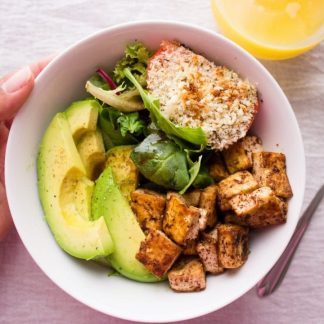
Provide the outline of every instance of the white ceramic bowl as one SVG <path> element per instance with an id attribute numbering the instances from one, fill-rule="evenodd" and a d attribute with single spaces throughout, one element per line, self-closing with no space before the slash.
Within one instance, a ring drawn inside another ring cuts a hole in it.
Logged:
<path id="1" fill-rule="evenodd" d="M 187 24 L 171 22 L 135 22 L 105 29 L 73 45 L 60 55 L 42 72 L 28 101 L 15 119 L 10 133 L 6 158 L 6 183 L 9 203 L 15 225 L 24 244 L 35 261 L 48 277 L 66 292 L 81 302 L 101 312 L 124 319 L 147 322 L 163 322 L 190 319 L 217 310 L 238 298 L 250 289 L 270 270 L 285 248 L 295 228 L 299 215 L 303 199 L 305 178 L 305 166 L 303 145 L 299 128 L 291 106 L 277 83 L 265 68 L 255 59 L 245 51 L 227 39 L 211 31 Z M 79 261 L 64 253 L 56 243 L 44 219 L 37 191 L 36 160 L 39 143 L 49 122 L 56 112 L 64 110 L 72 101 L 86 96 L 84 89 L 85 82 L 99 66 L 111 69 L 122 54 L 126 45 L 136 39 L 141 40 L 151 48 L 156 49 L 162 39 L 176 39 L 216 62 L 227 66 L 256 83 L 262 100 L 261 108 L 253 127 L 254 132 L 260 136 L 267 150 L 280 150 L 286 154 L 288 174 L 294 194 L 289 203 L 288 221 L 285 225 L 272 228 L 253 235 L 251 242 L 251 253 L 247 262 L 240 270 L 230 272 L 217 276 L 208 276 L 206 291 L 196 293 L 173 293 L 166 283 L 152 284 L 138 283 L 119 276 L 107 277 L 107 271 L 96 264 Z"/>

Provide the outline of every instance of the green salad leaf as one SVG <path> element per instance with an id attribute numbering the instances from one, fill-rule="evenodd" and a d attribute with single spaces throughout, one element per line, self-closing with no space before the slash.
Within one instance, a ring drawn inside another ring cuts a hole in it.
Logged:
<path id="1" fill-rule="evenodd" d="M 144 133 L 146 126 L 145 122 L 141 119 L 138 112 L 133 112 L 135 113 L 123 114 L 117 119 L 117 121 L 120 125 L 120 129 L 122 136 L 126 136 L 128 132 L 129 134 L 139 135 Z"/>
<path id="2" fill-rule="evenodd" d="M 175 143 L 160 133 L 153 133 L 148 136 L 137 146 L 135 148 L 131 154 L 132 159 L 142 175 L 147 179 L 156 184 L 166 189 L 176 190 L 183 194 L 192 184 L 198 175 L 200 168 L 202 156 L 199 157 L 197 162 L 193 162 L 190 166 L 187 159 L 187 153 L 183 150 Z"/>
<path id="3" fill-rule="evenodd" d="M 200 155 L 197 162 L 193 163 L 193 164 L 189 170 L 189 172 L 190 178 L 188 182 L 179 192 L 180 194 L 184 194 L 192 184 L 193 184 L 197 177 L 199 173 L 201 165 L 202 155 Z"/>
<path id="4" fill-rule="evenodd" d="M 132 159 L 142 175 L 150 181 L 167 189 L 180 190 L 184 188 L 188 183 L 190 179 L 187 160 L 185 152 L 180 149 L 175 143 L 157 133 L 153 133 L 145 138 L 143 142 L 136 146 L 131 155 Z"/>
<path id="5" fill-rule="evenodd" d="M 141 141 L 146 134 L 147 128 L 146 117 L 137 113 L 124 113 L 114 109 L 110 107 L 105 106 L 100 108 L 99 115 L 99 124 L 101 128 L 106 149 L 109 149 L 115 146 L 137 144 Z"/>
<path id="6" fill-rule="evenodd" d="M 113 72 L 114 78 L 117 83 L 120 84 L 124 83 L 128 87 L 133 85 L 128 79 L 125 74 L 124 69 L 127 68 L 130 70 L 140 84 L 145 85 L 146 83 L 146 73 L 147 63 L 149 58 L 151 54 L 149 50 L 140 42 L 137 41 L 128 45 L 125 50 L 124 56 L 121 60 L 117 62 L 116 66 Z"/>
<path id="7" fill-rule="evenodd" d="M 104 90 L 103 86 L 98 86 L 93 83 L 89 79 L 86 83 L 85 87 L 87 92 L 91 94 L 94 98 L 98 99 L 104 103 L 122 112 L 132 112 L 137 111 L 145 109 L 143 103 L 139 96 L 139 92 L 135 89 L 123 91 L 126 87 L 120 86 L 113 90 Z"/>
<path id="8" fill-rule="evenodd" d="M 176 136 L 190 143 L 197 145 L 207 146 L 207 138 L 205 132 L 200 128 L 181 127 L 177 126 L 165 117 L 163 115 L 160 110 L 159 100 L 152 97 L 145 91 L 141 85 L 132 74 L 130 70 L 127 67 L 124 71 L 127 78 L 132 82 L 139 92 L 141 96 L 144 103 L 145 108 L 149 110 L 151 117 L 152 121 L 163 131 L 168 135 Z"/>
<path id="9" fill-rule="evenodd" d="M 107 150 L 115 146 L 124 145 L 136 144 L 140 141 L 132 134 L 124 131 L 124 134 L 122 134 L 120 122 L 117 120 L 122 117 L 124 114 L 110 107 L 103 107 L 100 112 L 98 121 L 101 129 L 106 150 Z"/>
<path id="10" fill-rule="evenodd" d="M 94 74 L 89 80 L 93 85 L 104 90 L 110 90 L 110 88 L 108 84 L 105 80 L 101 79 L 103 78 L 97 74 Z"/>
<path id="11" fill-rule="evenodd" d="M 214 184 L 214 180 L 210 175 L 208 171 L 208 169 L 205 165 L 201 165 L 199 172 L 193 183 L 192 182 L 193 187 L 198 188 L 204 188 L 210 185 Z"/>

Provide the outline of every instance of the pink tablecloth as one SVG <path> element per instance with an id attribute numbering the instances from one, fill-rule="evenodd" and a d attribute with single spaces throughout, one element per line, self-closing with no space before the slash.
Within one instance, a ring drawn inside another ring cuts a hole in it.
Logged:
<path id="1" fill-rule="evenodd" d="M 194 23 L 214 30 L 217 28 L 210 12 L 209 0 L 144 0 L 140 1 L 126 0 L 109 1 L 105 0 L 44 0 L 40 1 L 22 0 L 17 1 L 0 0 L 0 75 L 35 59 L 61 49 L 84 36 L 105 26 L 136 19 L 173 19 Z M 279 290 L 270 297 L 260 300 L 253 289 L 235 302 L 221 310 L 201 318 L 190 321 L 190 323 L 205 323 L 248 324 L 252 323 L 273 324 L 313 324 L 324 323 L 324 204 L 321 205 L 298 251 L 286 278 Z M 125 323 L 123 321 L 109 317 L 92 310 L 69 297 L 51 282 L 40 270 L 27 253 L 14 229 L 6 240 L 0 243 L 0 323 L 79 323 Z M 282 86 L 294 108 L 304 138 L 307 164 L 307 175 L 305 204 L 309 202 L 315 191 L 324 181 L 324 43 L 308 54 L 292 60 L 281 62 L 265 62 L 266 66 Z"/>
<path id="2" fill-rule="evenodd" d="M 5 242 L 0 243 L 0 323 L 5 324 L 20 323 L 76 323 L 80 324 L 97 323 L 126 323 L 128 322 L 101 314 L 77 302 L 58 288 L 42 273 L 26 251 L 15 230 L 12 231 Z M 310 245 L 312 238 L 308 234 L 294 261 L 287 277 L 277 292 L 273 295 L 264 299 L 258 299 L 254 288 L 238 300 L 217 312 L 193 320 L 188 323 L 205 323 L 248 324 L 252 323 L 277 324 L 286 324 L 290 323 L 299 324 L 316 324 L 323 323 L 324 316 L 323 297 L 324 280 L 323 275 L 323 258 L 319 263 L 319 258 L 313 257 L 315 249 Z M 311 231 L 314 231 L 318 222 L 314 222 Z M 324 241 L 322 237 L 321 243 L 322 249 Z M 324 212 L 323 206 L 320 213 Z"/>

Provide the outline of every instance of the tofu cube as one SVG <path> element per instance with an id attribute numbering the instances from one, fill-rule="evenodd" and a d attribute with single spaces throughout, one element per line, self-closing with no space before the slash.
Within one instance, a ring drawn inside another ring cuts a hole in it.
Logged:
<path id="1" fill-rule="evenodd" d="M 144 232 L 151 229 L 160 230 L 162 229 L 162 222 L 164 214 L 166 202 L 166 198 L 164 196 L 153 191 L 147 190 L 139 189 L 131 192 L 131 206 L 133 211 L 136 216 L 139 223 Z"/>
<path id="2" fill-rule="evenodd" d="M 185 255 L 189 256 L 190 255 L 197 255 L 197 241 L 195 240 L 191 240 L 189 241 L 188 241 L 185 247 L 183 247 L 182 253 Z"/>
<path id="3" fill-rule="evenodd" d="M 262 152 L 263 150 L 262 142 L 261 139 L 256 136 L 250 135 L 252 136 L 246 136 L 240 141 L 242 141 L 242 145 L 251 163 L 251 167 L 252 166 L 253 158 L 252 156 L 254 152 Z"/>
<path id="4" fill-rule="evenodd" d="M 265 186 L 269 187 L 274 191 L 277 196 L 285 198 L 289 198 L 293 195 L 292 191 L 286 172 L 286 159 L 284 153 L 274 152 L 257 152 L 253 154 L 253 168 L 252 172 L 258 182 L 260 186 Z"/>
<path id="5" fill-rule="evenodd" d="M 136 255 L 136 259 L 140 262 L 152 273 L 158 277 L 162 278 L 167 272 L 181 253 L 181 248 L 169 239 L 163 232 L 156 230 L 150 230 L 144 241 L 142 241 L 140 247 L 139 251 Z"/>
<path id="6" fill-rule="evenodd" d="M 224 272 L 224 268 L 220 266 L 218 258 L 217 241 L 217 229 L 215 229 L 210 233 L 206 233 L 203 235 L 203 239 L 197 244 L 197 251 L 198 255 L 204 266 L 206 272 L 209 272 L 213 274 L 218 274 Z"/>
<path id="7" fill-rule="evenodd" d="M 258 183 L 257 182 L 252 175 L 252 174 L 247 171 L 241 171 L 231 175 L 225 179 L 221 181 L 218 185 L 218 198 L 221 211 L 231 210 L 231 206 L 228 201 L 233 197 L 239 194 L 247 193 L 252 191 L 258 187 Z"/>
<path id="8" fill-rule="evenodd" d="M 201 195 L 201 190 L 197 189 L 190 192 L 186 192 L 183 196 L 189 206 L 199 207 L 199 203 Z"/>
<path id="9" fill-rule="evenodd" d="M 207 187 L 201 192 L 199 207 L 205 209 L 207 212 L 207 226 L 212 227 L 216 224 L 217 220 L 216 206 L 216 202 L 218 189 L 217 185 L 211 185 Z"/>
<path id="10" fill-rule="evenodd" d="M 203 238 L 209 242 L 216 244 L 218 241 L 218 230 L 216 226 L 215 228 L 210 231 L 206 233 L 203 233 Z"/>
<path id="11" fill-rule="evenodd" d="M 226 168 L 221 155 L 218 153 L 214 153 L 213 157 L 212 155 L 211 163 L 209 169 L 209 173 L 214 179 L 217 182 L 222 180 L 229 176 L 229 174 Z"/>
<path id="12" fill-rule="evenodd" d="M 225 163 L 229 172 L 232 174 L 238 171 L 246 170 L 252 168 L 252 152 L 259 152 L 263 149 L 259 138 L 255 136 L 246 136 L 228 148 L 229 149 L 222 151 Z"/>
<path id="13" fill-rule="evenodd" d="M 208 213 L 206 209 L 200 208 L 199 209 L 200 213 L 199 222 L 199 231 L 204 231 L 206 229 L 207 225 L 208 217 Z"/>
<path id="14" fill-rule="evenodd" d="M 246 152 L 244 149 L 241 141 L 238 141 L 238 142 L 229 147 L 228 149 L 222 152 L 223 154 L 225 163 L 229 172 L 232 174 L 238 171 L 246 170 L 252 167 L 252 161 L 250 161 Z"/>
<path id="15" fill-rule="evenodd" d="M 219 264 L 226 269 L 232 269 L 241 267 L 245 263 L 247 259 L 249 250 L 248 247 L 248 228 L 237 225 L 231 224 L 221 224 L 217 226 L 218 232 L 218 256 Z"/>
<path id="16" fill-rule="evenodd" d="M 224 217 L 224 223 L 227 224 L 234 224 L 242 226 L 248 226 L 248 225 L 244 218 L 240 218 L 233 212 L 227 212 Z"/>
<path id="17" fill-rule="evenodd" d="M 200 291 L 206 289 L 206 277 L 203 265 L 198 259 L 186 259 L 181 262 L 168 272 L 168 276 L 169 284 L 171 288 L 175 291 L 180 292 L 187 292 Z"/>
<path id="18" fill-rule="evenodd" d="M 175 242 L 180 245 L 185 246 L 188 241 L 196 239 L 198 235 L 199 231 L 199 219 L 201 215 L 200 209 L 192 206 L 188 206 L 184 198 L 180 195 L 176 193 L 171 192 L 167 194 L 166 210 L 165 215 L 163 221 L 163 229 L 166 234 Z"/>
<path id="19" fill-rule="evenodd" d="M 275 225 L 282 224 L 286 222 L 286 217 L 287 207 L 283 201 L 276 197 L 272 189 L 268 187 L 262 187 L 250 193 L 246 194 L 238 195 L 234 197 L 229 201 L 231 205 L 238 218 L 243 220 L 246 224 L 252 228 L 259 228 L 266 227 L 271 225 Z"/>

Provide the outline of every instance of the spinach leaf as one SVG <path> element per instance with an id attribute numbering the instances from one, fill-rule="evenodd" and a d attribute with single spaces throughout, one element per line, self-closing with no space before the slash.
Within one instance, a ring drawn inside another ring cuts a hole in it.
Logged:
<path id="1" fill-rule="evenodd" d="M 208 171 L 208 168 L 204 165 L 202 165 L 199 172 L 192 185 L 196 188 L 204 188 L 214 183 L 214 180 L 210 175 Z"/>
<path id="2" fill-rule="evenodd" d="M 184 194 L 187 190 L 194 182 L 197 177 L 197 176 L 199 173 L 200 167 L 201 165 L 202 155 L 200 155 L 198 161 L 193 164 L 189 170 L 190 179 L 189 180 L 187 184 L 184 188 L 179 191 L 180 194 Z"/>
<path id="3" fill-rule="evenodd" d="M 164 138 L 159 133 L 153 133 L 147 137 L 137 146 L 131 154 L 131 157 L 137 167 L 143 176 L 152 182 L 157 184 L 167 189 L 180 190 L 187 186 L 192 176 L 189 172 L 188 168 L 188 164 L 185 152 L 178 147 L 175 143 L 168 139 Z"/>
<path id="4" fill-rule="evenodd" d="M 164 117 L 160 111 L 160 107 L 159 100 L 151 97 L 147 93 L 136 79 L 127 67 L 124 71 L 126 77 L 132 82 L 139 92 L 141 96 L 144 103 L 145 108 L 149 110 L 151 117 L 152 121 L 163 131 L 168 135 L 172 135 L 180 138 L 188 142 L 193 144 L 207 146 L 207 140 L 205 132 L 200 128 L 180 127 L 175 125 L 171 121 Z"/>

